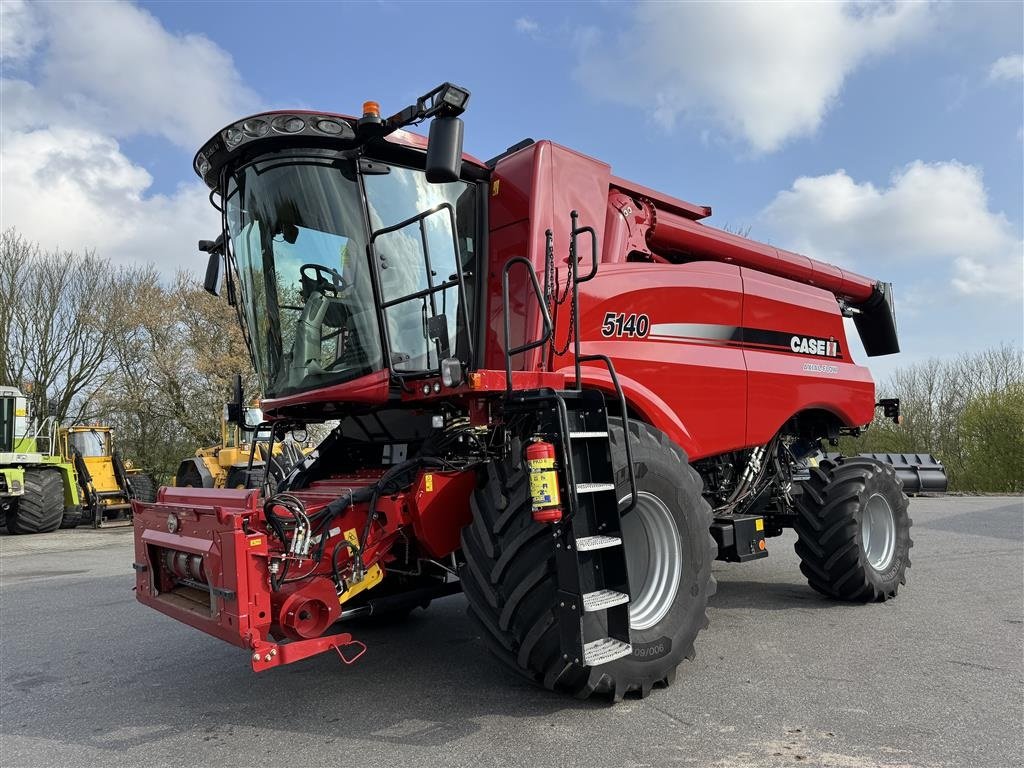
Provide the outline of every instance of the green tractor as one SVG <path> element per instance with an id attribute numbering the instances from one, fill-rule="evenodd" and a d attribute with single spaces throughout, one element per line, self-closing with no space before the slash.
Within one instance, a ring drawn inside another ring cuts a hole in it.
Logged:
<path id="1" fill-rule="evenodd" d="M 10 534 L 40 533 L 53 531 L 61 527 L 74 527 L 82 519 L 77 478 L 74 466 L 59 455 L 57 443 L 57 426 L 55 418 L 32 419 L 28 399 L 18 388 L 0 385 L 0 519 Z"/>

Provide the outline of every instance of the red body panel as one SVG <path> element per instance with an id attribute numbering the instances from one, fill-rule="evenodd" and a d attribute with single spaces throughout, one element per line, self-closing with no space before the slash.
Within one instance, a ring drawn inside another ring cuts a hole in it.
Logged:
<path id="1" fill-rule="evenodd" d="M 867 370 L 852 363 L 837 297 L 859 301 L 871 296 L 875 281 L 807 257 L 717 230 L 696 222 L 711 211 L 611 176 L 608 165 L 547 142 L 538 142 L 498 162 L 492 178 L 490 202 L 491 246 L 489 257 L 487 368 L 503 367 L 501 274 L 503 265 L 513 256 L 527 256 L 542 282 L 547 229 L 552 231 L 559 286 L 566 280 L 571 210 L 596 231 L 600 266 L 596 278 L 580 285 L 581 352 L 611 356 L 632 410 L 676 440 L 693 459 L 765 443 L 792 416 L 809 409 L 827 410 L 849 427 L 869 424 L 874 411 L 874 388 Z M 510 274 L 511 337 L 513 346 L 540 336 L 540 307 L 521 269 Z M 600 328 L 607 312 L 648 316 L 651 331 L 641 337 L 604 337 Z M 513 359 L 514 370 L 546 369 L 573 375 L 570 353 L 544 360 L 536 350 Z M 839 357 L 790 349 L 791 338 L 833 341 Z M 602 367 L 584 366 L 584 383 L 611 392 L 611 382 Z M 557 349 L 568 339 L 568 312 L 553 308 Z M 579 239 L 580 273 L 589 270 L 590 242 L 586 234 Z M 690 253 L 689 262 L 669 263 L 666 255 Z M 643 261 L 627 261 L 632 253 Z"/>
<path id="2" fill-rule="evenodd" d="M 639 383 L 662 404 L 660 412 L 646 414 L 653 425 L 670 434 L 679 432 L 670 411 L 685 428 L 687 434 L 673 436 L 693 458 L 740 448 L 746 444 L 746 377 L 742 349 L 728 344 L 712 344 L 683 327 L 703 325 L 733 328 L 741 326 L 742 306 L 742 286 L 738 267 L 710 262 L 699 262 L 683 266 L 646 263 L 603 265 L 595 279 L 580 286 L 580 335 L 583 354 L 604 354 L 611 357 L 627 391 Z M 604 338 L 601 332 L 602 320 L 608 310 L 625 314 L 646 313 L 652 324 L 647 338 Z M 568 333 L 567 312 L 558 321 L 557 340 L 564 340 Z M 561 365 L 571 365 L 572 356 L 566 355 Z"/>

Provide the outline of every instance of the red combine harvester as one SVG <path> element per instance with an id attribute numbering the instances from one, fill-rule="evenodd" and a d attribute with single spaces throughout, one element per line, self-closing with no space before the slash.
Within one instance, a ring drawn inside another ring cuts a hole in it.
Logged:
<path id="1" fill-rule="evenodd" d="M 310 423 L 338 420 L 338 426 L 282 483 L 255 490 L 163 488 L 156 503 L 135 503 L 137 599 L 163 613 L 246 649 L 257 672 L 331 650 L 349 662 L 366 649 L 344 629 L 348 617 L 406 612 L 442 595 L 463 591 L 484 639 L 497 655 L 548 689 L 620 697 L 669 683 L 706 622 L 713 559 L 742 562 L 768 556 L 767 539 L 795 527 L 802 570 L 813 588 L 840 601 L 882 601 L 895 595 L 910 564 L 908 501 L 891 466 L 861 458 L 814 462 L 824 442 L 865 429 L 877 408 L 872 377 L 851 358 L 843 318 L 852 317 L 868 355 L 898 352 L 890 285 L 701 224 L 711 211 L 615 176 L 608 165 L 547 141 L 523 141 L 486 164 L 462 153 L 464 90 L 446 83 L 390 118 L 368 101 L 360 118 L 300 111 L 261 113 L 228 125 L 199 150 L 194 165 L 222 216 L 223 234 L 199 246 L 211 254 L 206 287 L 215 293 L 224 260 L 228 301 L 235 302 L 264 391 L 263 409 L 275 440 Z M 430 119 L 429 141 L 402 129 Z M 887 415 L 898 419 L 899 401 L 881 401 Z"/>

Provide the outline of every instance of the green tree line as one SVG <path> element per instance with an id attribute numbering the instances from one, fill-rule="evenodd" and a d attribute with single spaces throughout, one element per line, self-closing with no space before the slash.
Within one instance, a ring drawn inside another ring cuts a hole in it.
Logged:
<path id="1" fill-rule="evenodd" d="M 903 423 L 897 425 L 879 415 L 863 436 L 841 440 L 841 452 L 932 453 L 946 466 L 951 491 L 980 492 L 1024 492 L 1024 353 L 1019 347 L 1004 345 L 976 353 L 945 359 L 934 359 L 900 368 L 878 386 L 879 397 L 900 397 Z"/>

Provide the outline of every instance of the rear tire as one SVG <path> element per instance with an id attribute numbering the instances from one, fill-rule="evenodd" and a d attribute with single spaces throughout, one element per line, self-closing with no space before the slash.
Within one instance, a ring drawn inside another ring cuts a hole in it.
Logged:
<path id="1" fill-rule="evenodd" d="M 827 596 L 850 602 L 880 602 L 896 596 L 900 585 L 906 585 L 906 570 L 911 566 L 909 551 L 913 545 L 909 530 L 912 524 L 908 511 L 909 501 L 892 466 L 863 457 L 839 458 L 836 462 L 824 461 L 810 470 L 810 478 L 803 483 L 803 492 L 795 503 L 798 515 L 795 528 L 799 538 L 794 548 L 801 560 L 801 570 L 812 588 Z"/>
<path id="2" fill-rule="evenodd" d="M 63 478 L 58 470 L 28 468 L 25 472 L 24 493 L 7 513 L 6 518 L 8 532 L 12 534 L 26 534 L 51 532 L 58 529 L 62 521 L 64 513 Z"/>
<path id="3" fill-rule="evenodd" d="M 662 433 L 645 424 L 631 420 L 632 446 L 638 492 L 660 501 L 672 519 L 680 545 L 665 551 L 680 551 L 683 559 L 671 571 L 677 579 L 657 621 L 641 621 L 645 628 L 630 630 L 634 654 L 594 668 L 571 665 L 562 660 L 555 609 L 557 587 L 554 542 L 548 527 L 532 520 L 527 473 L 523 467 L 518 442 L 513 443 L 511 460 L 490 462 L 472 501 L 473 522 L 462 531 L 462 548 L 465 561 L 461 576 L 471 615 L 481 625 L 484 639 L 498 657 L 515 670 L 547 688 L 571 693 L 582 699 L 598 693 L 619 701 L 627 692 L 646 696 L 655 685 L 669 686 L 682 659 L 693 659 L 696 634 L 707 625 L 706 605 L 716 586 L 710 570 L 717 549 L 710 535 L 711 511 L 701 495 L 701 479 L 688 463 L 685 453 Z M 625 468 L 622 421 L 609 419 L 614 465 L 623 467 L 615 476 L 620 499 L 629 494 L 628 474 Z M 634 597 L 647 580 L 629 557 L 631 532 L 638 530 L 629 517 L 623 519 L 623 536 Z"/>
<path id="4" fill-rule="evenodd" d="M 155 479 L 151 475 L 138 473 L 129 476 L 129 482 L 131 486 L 133 499 L 146 503 L 152 503 L 156 501 L 157 487 Z"/>

